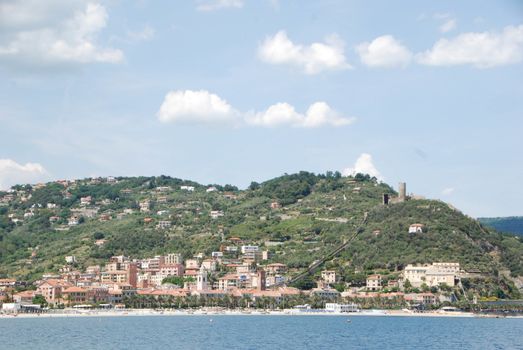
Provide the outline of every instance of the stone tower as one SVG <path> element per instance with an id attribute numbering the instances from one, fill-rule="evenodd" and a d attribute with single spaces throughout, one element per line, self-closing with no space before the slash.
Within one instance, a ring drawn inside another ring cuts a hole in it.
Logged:
<path id="1" fill-rule="evenodd" d="M 406 183 L 404 182 L 400 182 L 399 184 L 398 197 L 398 201 L 400 202 L 404 202 L 406 199 Z"/>

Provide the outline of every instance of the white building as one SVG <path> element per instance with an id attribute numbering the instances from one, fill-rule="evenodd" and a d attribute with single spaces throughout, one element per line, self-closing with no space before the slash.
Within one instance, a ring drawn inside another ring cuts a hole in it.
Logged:
<path id="1" fill-rule="evenodd" d="M 166 265 L 168 265 L 181 264 L 183 261 L 182 255 L 178 253 L 169 253 L 171 254 L 167 254 L 164 259 Z"/>
<path id="2" fill-rule="evenodd" d="M 192 192 L 196 189 L 195 188 L 194 186 L 189 186 L 184 185 L 180 186 L 180 188 L 181 190 L 185 190 L 191 192 Z"/>
<path id="3" fill-rule="evenodd" d="M 19 303 L 3 303 L 2 306 L 2 312 L 9 313 L 18 313 L 21 309 L 21 304 Z"/>
<path id="4" fill-rule="evenodd" d="M 366 286 L 367 290 L 376 291 L 381 289 L 382 285 L 382 276 L 379 274 L 375 274 L 368 276 L 366 280 Z"/>
<path id="5" fill-rule="evenodd" d="M 150 208 L 150 202 L 147 200 L 145 200 L 139 203 L 140 211 L 143 212 L 149 212 Z"/>
<path id="6" fill-rule="evenodd" d="M 328 312 L 339 313 L 358 312 L 360 311 L 358 305 L 353 303 L 347 304 L 330 303 L 326 303 L 325 306 L 325 311 Z"/>
<path id="7" fill-rule="evenodd" d="M 442 263 L 434 263 L 431 265 L 416 266 L 411 264 L 407 265 L 404 270 L 403 275 L 404 280 L 408 280 L 413 287 L 419 287 L 425 283 L 428 287 L 436 286 L 443 284 L 453 287 L 460 271 L 460 267 L 459 263 L 454 263 L 444 262 Z"/>
<path id="8" fill-rule="evenodd" d="M 75 216 L 73 216 L 68 219 L 68 225 L 71 226 L 75 226 L 79 224 L 79 217 Z"/>
<path id="9" fill-rule="evenodd" d="M 214 210 L 210 212 L 210 215 L 212 219 L 216 219 L 220 217 L 223 217 L 224 216 L 224 212 L 219 210 Z"/>
<path id="10" fill-rule="evenodd" d="M 209 259 L 207 260 L 203 260 L 201 265 L 201 269 L 202 268 L 208 271 L 212 272 L 216 271 L 217 266 L 217 262 L 215 260 Z"/>
<path id="11" fill-rule="evenodd" d="M 424 231 L 424 227 L 426 227 L 422 224 L 410 224 L 408 232 L 411 233 L 423 233 Z"/>
<path id="12" fill-rule="evenodd" d="M 219 251 L 215 251 L 211 253 L 211 257 L 216 258 L 222 258 L 223 256 L 223 252 Z"/>
<path id="13" fill-rule="evenodd" d="M 325 270 L 321 272 L 321 277 L 324 282 L 329 284 L 333 284 L 337 282 L 338 278 L 336 271 L 332 270 Z"/>
<path id="14" fill-rule="evenodd" d="M 339 297 L 340 295 L 340 291 L 339 293 L 336 289 L 328 288 L 313 288 L 311 291 L 311 295 L 314 295 L 319 297 L 323 299 L 335 299 Z"/>
<path id="15" fill-rule="evenodd" d="M 255 253 L 259 251 L 259 246 L 249 245 L 245 245 L 241 246 L 241 252 L 242 254 Z"/>
<path id="16" fill-rule="evenodd" d="M 80 204 L 85 206 L 86 205 L 90 205 L 92 200 L 92 197 L 91 196 L 87 196 L 85 197 L 81 197 L 80 200 Z"/>
<path id="17" fill-rule="evenodd" d="M 266 278 L 266 287 L 270 287 L 270 286 L 279 284 L 283 284 L 286 280 L 285 276 L 279 275 L 267 275 Z"/>

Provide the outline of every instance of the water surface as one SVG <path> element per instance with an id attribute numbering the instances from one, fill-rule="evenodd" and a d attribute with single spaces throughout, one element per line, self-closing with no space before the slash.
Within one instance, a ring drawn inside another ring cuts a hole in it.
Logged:
<path id="1" fill-rule="evenodd" d="M 0 319 L 0 349 L 214 349 L 395 349 L 523 349 L 523 319 L 434 318 L 422 317 L 353 317 L 333 316 L 231 316 L 207 315 L 201 316 L 80 317 L 58 318 L 26 318 Z"/>

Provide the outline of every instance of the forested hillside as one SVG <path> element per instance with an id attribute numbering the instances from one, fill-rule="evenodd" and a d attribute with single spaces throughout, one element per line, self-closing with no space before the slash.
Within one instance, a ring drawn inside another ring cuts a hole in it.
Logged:
<path id="1" fill-rule="evenodd" d="M 88 179 L 48 183 L 44 185 L 19 185 L 6 192 L 0 192 L 0 276 L 8 275 L 33 280 L 45 272 L 57 271 L 64 263 L 65 255 L 75 255 L 81 267 L 103 262 L 111 256 L 121 254 L 137 257 L 151 256 L 162 253 L 179 252 L 188 257 L 200 252 L 207 254 L 218 250 L 231 238 L 236 237 L 245 242 L 264 246 L 272 252 L 272 261 L 284 263 L 297 270 L 305 268 L 354 234 L 366 212 L 368 218 L 363 230 L 344 252 L 327 264 L 343 272 L 344 280 L 357 280 L 360 271 L 399 271 L 408 263 L 430 263 L 436 261 L 459 261 L 464 269 L 492 276 L 495 284 L 498 278 L 523 276 L 523 244 L 520 238 L 503 234 L 486 227 L 440 201 L 412 199 L 401 203 L 382 204 L 382 194 L 387 193 L 393 198 L 396 194 L 390 186 L 367 176 L 344 177 L 337 173 L 316 174 L 301 172 L 297 174 L 286 175 L 261 183 L 253 183 L 244 191 L 233 186 L 205 185 L 165 176 L 149 177 Z M 423 232 L 408 233 L 411 224 L 423 224 Z"/>
<path id="2" fill-rule="evenodd" d="M 493 228 L 501 232 L 510 233 L 518 235 L 523 236 L 523 217 L 498 217 L 494 218 L 478 218 L 478 221 L 485 225 Z"/>

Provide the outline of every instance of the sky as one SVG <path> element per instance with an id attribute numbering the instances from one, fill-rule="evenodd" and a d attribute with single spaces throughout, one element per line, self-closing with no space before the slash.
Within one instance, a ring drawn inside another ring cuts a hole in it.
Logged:
<path id="1" fill-rule="evenodd" d="M 394 186 L 405 180 L 408 192 L 448 202 L 472 217 L 523 215 L 523 2 L 515 0 L 486 1 L 210 0 L 159 1 L 137 0 L 0 0 L 0 190 L 15 184 L 99 176 L 169 175 L 205 183 L 233 184 L 242 188 L 283 174 L 303 170 L 319 173 L 336 169 L 347 175 L 357 172 L 366 172 Z"/>

